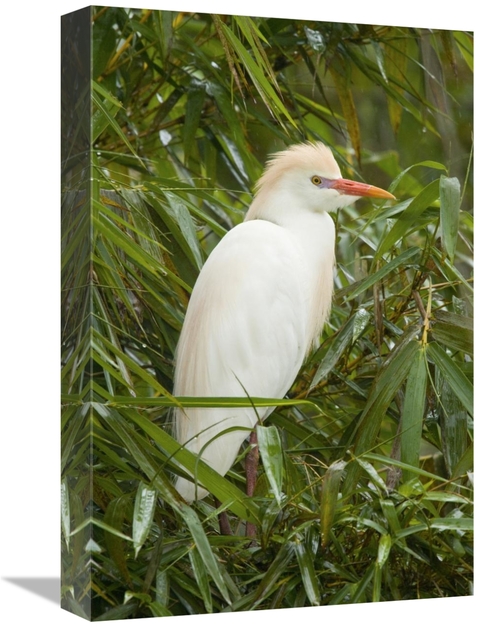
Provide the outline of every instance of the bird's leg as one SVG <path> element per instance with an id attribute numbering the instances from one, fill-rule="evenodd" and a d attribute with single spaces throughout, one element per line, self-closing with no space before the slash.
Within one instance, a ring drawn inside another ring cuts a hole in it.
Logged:
<path id="1" fill-rule="evenodd" d="M 228 516 L 226 511 L 222 511 L 218 516 L 219 524 L 220 531 L 222 535 L 233 535 Z M 221 503 L 219 500 L 214 497 L 214 500 L 217 508 L 220 507 Z"/>
<path id="2" fill-rule="evenodd" d="M 257 478 L 257 473 L 259 454 L 256 431 L 254 429 L 251 433 L 249 441 L 250 443 L 250 450 L 246 457 L 245 463 L 246 477 L 246 492 L 247 496 L 252 497 L 255 489 Z M 254 538 L 256 535 L 256 527 L 253 523 L 247 522 L 246 529 L 247 536 Z"/>

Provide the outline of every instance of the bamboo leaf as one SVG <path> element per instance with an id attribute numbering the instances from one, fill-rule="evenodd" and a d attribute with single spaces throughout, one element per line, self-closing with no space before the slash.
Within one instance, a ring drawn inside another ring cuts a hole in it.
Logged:
<path id="1" fill-rule="evenodd" d="M 399 520 L 395 505 L 393 501 L 388 499 L 382 499 L 380 502 L 381 507 L 389 525 L 390 529 L 393 533 L 399 532 L 401 528 L 401 524 Z"/>
<path id="2" fill-rule="evenodd" d="M 132 534 L 135 551 L 135 557 L 137 557 L 141 548 L 150 532 L 153 520 L 156 502 L 157 491 L 140 481 L 136 494 L 133 516 L 133 529 Z"/>
<path id="3" fill-rule="evenodd" d="M 473 520 L 467 517 L 457 518 L 450 517 L 448 518 L 442 518 L 432 519 L 430 523 L 431 528 L 441 531 L 453 530 L 454 531 L 473 531 Z"/>
<path id="4" fill-rule="evenodd" d="M 465 32 L 455 31 L 453 34 L 455 39 L 457 43 L 462 56 L 466 62 L 470 70 L 473 71 L 473 40 L 470 34 Z"/>
<path id="5" fill-rule="evenodd" d="M 348 347 L 356 342 L 366 329 L 371 318 L 371 314 L 366 310 L 361 308 L 350 317 L 343 327 L 337 333 L 325 356 L 321 362 L 314 376 L 309 389 L 312 389 L 331 372 L 346 349 Z"/>
<path id="6" fill-rule="evenodd" d="M 375 442 L 383 418 L 392 400 L 405 380 L 416 353 L 420 345 L 414 338 L 416 329 L 405 335 L 383 364 L 378 373 L 373 383 L 364 410 L 355 428 L 355 453 L 358 457 L 370 449 Z M 350 463 L 347 467 L 343 493 L 348 494 L 353 488 L 359 474 L 359 465 Z"/>
<path id="7" fill-rule="evenodd" d="M 377 250 L 376 257 L 380 257 L 391 249 L 400 239 L 411 231 L 416 219 L 439 197 L 440 181 L 436 180 L 425 187 L 412 201 L 397 219 L 392 227 L 383 239 Z"/>
<path id="8" fill-rule="evenodd" d="M 296 124 L 262 70 L 253 59 L 233 32 L 226 24 L 222 23 L 221 25 L 228 39 L 244 65 L 260 95 L 271 113 L 283 124 L 281 120 L 281 115 L 285 117 L 295 128 Z"/>
<path id="9" fill-rule="evenodd" d="M 441 435 L 443 454 L 447 469 L 450 476 L 454 476 L 469 446 L 468 425 L 468 416 L 463 404 L 452 390 L 448 380 L 443 376 L 441 372 L 438 372 L 436 378 L 436 385 L 439 395 L 440 402 L 438 408 L 438 414 L 440 418 Z M 469 465 L 467 471 L 471 466 Z"/>
<path id="10" fill-rule="evenodd" d="M 298 534 L 295 538 L 294 545 L 295 552 L 306 594 L 312 606 L 319 606 L 321 602 L 321 598 L 316 571 L 315 572 L 314 564 L 310 547 L 306 545 L 302 537 Z"/>
<path id="11" fill-rule="evenodd" d="M 444 248 L 452 264 L 454 259 L 457 241 L 461 200 L 460 189 L 460 184 L 457 178 L 449 178 L 441 175 L 440 180 L 440 214 Z"/>
<path id="12" fill-rule="evenodd" d="M 189 553 L 190 560 L 194 575 L 202 596 L 206 611 L 210 614 L 213 610 L 212 595 L 211 595 L 207 571 L 198 549 L 194 546 Z"/>
<path id="13" fill-rule="evenodd" d="M 418 467 L 420 454 L 422 429 L 426 400 L 427 376 L 426 349 L 423 345 L 415 354 L 410 368 L 406 385 L 405 397 L 401 419 L 401 461 L 414 467 Z M 403 479 L 407 482 L 413 475 L 409 471 L 403 471 Z"/>
<path id="14" fill-rule="evenodd" d="M 123 576 L 128 584 L 131 585 L 131 579 L 127 564 L 126 553 L 124 543 L 122 537 L 122 528 L 127 508 L 130 506 L 130 499 L 128 495 L 119 497 L 109 503 L 102 522 L 106 525 L 104 535 L 108 551 L 116 566 Z"/>
<path id="15" fill-rule="evenodd" d="M 407 44 L 407 39 L 404 37 L 397 37 L 397 29 L 392 27 L 391 31 L 395 36 L 384 45 L 385 55 L 385 65 L 389 79 L 393 79 L 397 83 L 403 83 L 408 65 Z M 388 102 L 389 116 L 394 133 L 397 134 L 401 123 L 403 108 L 402 104 L 388 94 Z M 402 95 L 404 92 L 403 88 L 396 85 L 395 89 Z"/>
<path id="16" fill-rule="evenodd" d="M 168 202 L 167 204 L 162 203 L 161 206 L 176 224 L 182 237 L 182 239 L 186 244 L 185 250 L 192 256 L 198 270 L 203 266 L 203 261 L 194 223 L 186 206 L 174 193 L 164 192 Z M 162 212 L 162 217 L 165 215 Z"/>
<path id="17" fill-rule="evenodd" d="M 280 435 L 278 429 L 273 425 L 269 426 L 257 425 L 256 430 L 258 440 L 260 456 L 261 456 L 266 474 L 272 490 L 278 504 L 282 498 L 283 459 Z"/>
<path id="18" fill-rule="evenodd" d="M 67 479 L 65 478 L 61 484 L 61 518 L 63 535 L 66 542 L 67 548 L 69 551 L 70 525 L 71 516 L 70 507 L 70 500 Z"/>
<path id="19" fill-rule="evenodd" d="M 204 104 L 206 97 L 206 90 L 197 82 L 192 82 L 187 93 L 187 98 L 185 114 L 185 122 L 183 128 L 184 158 L 186 165 L 192 152 L 196 134 L 198 130 Z"/>
<path id="20" fill-rule="evenodd" d="M 349 76 L 344 59 L 340 55 L 336 55 L 336 61 L 329 66 L 346 123 L 348 132 L 358 161 L 361 161 L 361 143 L 360 128 L 355 104 L 350 86 L 350 81 Z M 337 69 L 340 67 L 344 68 L 341 70 Z"/>
<path id="21" fill-rule="evenodd" d="M 199 478 L 200 482 L 205 486 L 222 502 L 229 502 L 229 508 L 242 519 L 257 522 L 258 518 L 258 509 L 238 488 L 196 457 L 189 451 L 183 448 L 168 434 L 136 411 L 128 410 L 127 416 L 147 433 L 161 449 L 163 449 L 179 463 L 193 474 Z"/>
<path id="22" fill-rule="evenodd" d="M 335 516 L 337 508 L 339 492 L 340 492 L 340 484 L 346 464 L 342 461 L 331 464 L 324 475 L 323 479 L 321 497 L 320 524 L 322 543 L 323 548 L 327 545 Z"/>
<path id="23" fill-rule="evenodd" d="M 349 290 L 350 294 L 347 300 L 352 300 L 377 283 L 397 269 L 403 267 L 415 258 L 415 257 L 422 252 L 416 247 L 411 247 L 384 265 L 377 271 L 369 275 L 367 278 L 352 286 L 353 290 Z"/>
<path id="24" fill-rule="evenodd" d="M 95 113 L 92 126 L 93 134 L 92 142 L 95 142 L 107 126 L 111 126 L 114 131 L 118 136 L 121 141 L 125 144 L 132 154 L 136 157 L 143 167 L 145 167 L 145 165 L 137 154 L 132 145 L 116 121 L 115 117 L 118 107 L 115 100 L 110 97 L 106 99 L 112 102 L 112 107 L 108 108 L 103 100 L 101 100 L 93 90 L 92 93 L 92 102 L 95 108 L 97 115 L 102 114 L 98 121 L 95 119 L 96 115 Z"/>
<path id="25" fill-rule="evenodd" d="M 292 542 L 286 542 L 279 550 L 275 558 L 265 574 L 255 592 L 255 596 L 252 605 L 252 609 L 256 609 L 261 604 L 263 600 L 270 596 L 279 584 L 279 580 L 286 571 L 286 567 L 293 556 L 295 552 L 294 547 Z"/>
<path id="26" fill-rule="evenodd" d="M 473 413 L 473 388 L 471 383 L 456 364 L 437 343 L 433 342 L 428 345 L 427 350 L 429 355 L 441 372 L 442 376 L 448 383 L 451 389 L 472 417 Z"/>
<path id="27" fill-rule="evenodd" d="M 415 164 L 413 164 L 400 172 L 389 187 L 389 191 L 394 192 L 398 185 L 401 180 L 411 171 L 415 168 L 420 167 L 426 167 L 442 171 L 447 171 L 446 167 L 441 163 L 430 160 L 426 160 Z"/>
<path id="28" fill-rule="evenodd" d="M 375 565 L 372 600 L 376 602 L 380 601 L 380 593 L 382 581 L 382 569 L 387 561 L 391 550 L 392 543 L 390 535 L 386 534 L 380 535 L 378 546 L 377 557 Z"/>
<path id="29" fill-rule="evenodd" d="M 473 355 L 473 320 L 471 318 L 450 312 L 442 311 L 436 311 L 434 315 L 436 320 L 432 325 L 432 337 L 450 349 L 463 352 L 471 356 Z"/>

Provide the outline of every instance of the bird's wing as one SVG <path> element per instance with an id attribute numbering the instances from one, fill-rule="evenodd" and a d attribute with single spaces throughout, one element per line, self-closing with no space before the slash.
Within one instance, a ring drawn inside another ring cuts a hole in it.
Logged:
<path id="1" fill-rule="evenodd" d="M 307 349 L 307 318 L 309 309 L 304 300 L 304 262 L 300 246 L 290 232 L 271 222 L 256 220 L 243 223 L 230 231 L 213 251 L 202 270 L 192 294 L 177 350 L 174 394 L 178 396 L 245 396 L 275 398 L 283 397 L 295 379 Z M 176 411 L 177 439 L 194 452 L 198 453 L 221 474 L 225 474 L 233 462 L 242 443 L 258 419 L 253 408 L 223 409 L 196 409 Z M 213 441 L 202 452 L 202 448 L 220 432 L 236 426 L 246 429 L 227 433 Z M 262 418 L 270 411 L 265 408 L 258 412 Z"/>

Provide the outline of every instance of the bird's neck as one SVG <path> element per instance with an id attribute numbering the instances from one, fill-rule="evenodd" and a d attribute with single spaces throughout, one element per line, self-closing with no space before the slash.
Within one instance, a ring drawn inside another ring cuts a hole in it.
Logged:
<path id="1" fill-rule="evenodd" d="M 308 256 L 313 259 L 318 253 L 322 258 L 326 255 L 334 257 L 335 233 L 335 228 L 332 220 L 328 213 L 320 209 L 316 211 L 304 208 L 299 197 L 293 194 L 293 190 L 281 189 L 274 191 L 262 190 L 257 194 L 246 215 L 245 221 L 259 219 L 271 222 L 295 234 L 298 239 L 307 250 Z"/>
<path id="2" fill-rule="evenodd" d="M 264 203 L 258 196 L 248 211 L 245 221 L 260 219 L 272 222 L 285 229 L 295 241 L 303 257 L 303 293 L 310 311 L 308 327 L 309 348 L 316 344 L 330 311 L 333 292 L 333 284 L 335 261 L 335 225 L 329 214 L 323 211 L 309 211 L 299 206 L 296 199 L 289 197 L 285 199 L 281 196 L 279 204 L 267 196 Z"/>

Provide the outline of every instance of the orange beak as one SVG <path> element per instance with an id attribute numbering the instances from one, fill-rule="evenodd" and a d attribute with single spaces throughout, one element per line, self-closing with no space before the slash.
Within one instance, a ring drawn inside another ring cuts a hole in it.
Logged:
<path id="1" fill-rule="evenodd" d="M 360 197 L 366 197 L 396 200 L 395 196 L 383 189 L 370 185 L 346 179 L 339 178 L 331 181 L 330 188 L 334 189 L 341 194 Z"/>

